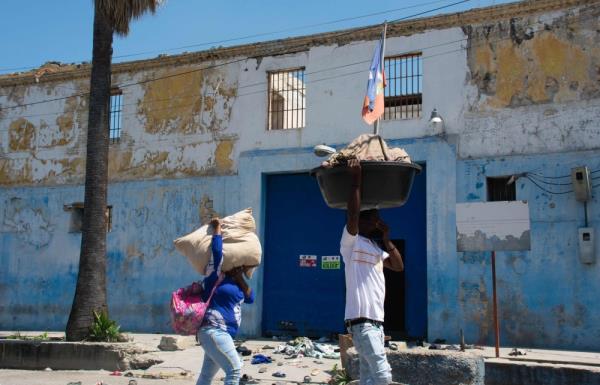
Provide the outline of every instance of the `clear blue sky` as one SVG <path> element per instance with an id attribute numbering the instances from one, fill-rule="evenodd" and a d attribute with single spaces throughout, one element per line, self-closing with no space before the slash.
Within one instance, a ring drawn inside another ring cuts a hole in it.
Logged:
<path id="1" fill-rule="evenodd" d="M 161 53 L 173 54 L 184 51 L 197 51 L 220 45 L 226 46 L 343 29 L 380 23 L 386 20 L 393 20 L 454 3 L 460 0 L 400 0 L 361 1 L 357 0 L 225 0 L 215 1 L 193 0 L 166 0 L 155 15 L 146 15 L 132 24 L 129 35 L 124 38 L 116 38 L 113 45 L 115 62 L 154 57 Z M 0 18 L 0 34 L 2 38 L 0 46 L 0 74 L 26 70 L 49 61 L 58 61 L 67 63 L 91 60 L 93 9 L 93 0 L 2 0 Z M 392 12 L 329 24 L 229 42 L 204 45 L 199 44 L 237 38 L 250 35 L 273 32 L 371 14 L 401 8 L 408 8 Z M 471 0 L 427 15 L 452 12 L 510 2 L 512 0 Z M 199 45 L 183 49 L 173 49 L 189 45 Z M 148 52 L 142 55 L 124 56 L 141 52 Z"/>

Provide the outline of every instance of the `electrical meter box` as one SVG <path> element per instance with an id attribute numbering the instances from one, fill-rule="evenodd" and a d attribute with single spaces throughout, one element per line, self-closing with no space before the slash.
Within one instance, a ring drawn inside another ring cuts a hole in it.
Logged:
<path id="1" fill-rule="evenodd" d="M 591 264 L 595 263 L 595 255 L 594 248 L 595 250 L 594 239 L 594 229 L 589 227 L 584 228 L 579 228 L 579 255 L 581 263 L 587 264 Z"/>
<path id="2" fill-rule="evenodd" d="M 589 169 L 585 166 L 573 168 L 571 171 L 572 182 L 576 200 L 580 202 L 588 202 L 591 198 L 591 189 L 590 176 Z"/>

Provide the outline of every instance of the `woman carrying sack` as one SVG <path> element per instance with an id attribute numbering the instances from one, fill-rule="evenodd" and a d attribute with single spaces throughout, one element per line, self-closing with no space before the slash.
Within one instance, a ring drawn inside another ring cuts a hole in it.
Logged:
<path id="1" fill-rule="evenodd" d="M 224 385 L 238 385 L 240 378 L 242 364 L 233 341 L 241 323 L 241 304 L 246 303 L 250 304 L 254 302 L 254 294 L 243 277 L 244 272 L 251 267 L 242 266 L 225 272 L 225 278 L 218 284 L 197 334 L 197 337 L 205 352 L 202 368 L 196 385 L 209 385 L 220 367 L 226 373 Z M 223 243 L 221 232 L 221 224 L 219 218 L 213 218 L 210 223 L 213 228 L 212 244 L 211 244 L 214 266 L 212 273 L 203 280 L 203 300 L 207 300 L 214 286 L 218 281 L 223 259 L 222 247 Z"/>

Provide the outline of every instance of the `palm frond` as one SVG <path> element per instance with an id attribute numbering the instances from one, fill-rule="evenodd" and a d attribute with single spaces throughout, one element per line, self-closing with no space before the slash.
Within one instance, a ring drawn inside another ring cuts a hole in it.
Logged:
<path id="1" fill-rule="evenodd" d="M 132 20 L 140 17 L 148 12 L 155 13 L 156 9 L 164 0 L 94 0 L 99 9 L 106 17 L 116 33 L 122 36 L 128 35 L 129 29 L 129 25 Z"/>

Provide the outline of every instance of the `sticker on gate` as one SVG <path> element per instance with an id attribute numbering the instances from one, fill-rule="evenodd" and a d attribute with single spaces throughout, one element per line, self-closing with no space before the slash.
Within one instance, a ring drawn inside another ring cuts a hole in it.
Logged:
<path id="1" fill-rule="evenodd" d="M 321 269 L 325 270 L 329 270 L 340 269 L 341 265 L 340 260 L 340 256 L 322 256 L 321 261 Z"/>
<path id="2" fill-rule="evenodd" d="M 306 267 L 313 268 L 317 266 L 317 256 L 315 255 L 300 255 L 299 258 L 299 266 L 302 267 Z"/>

